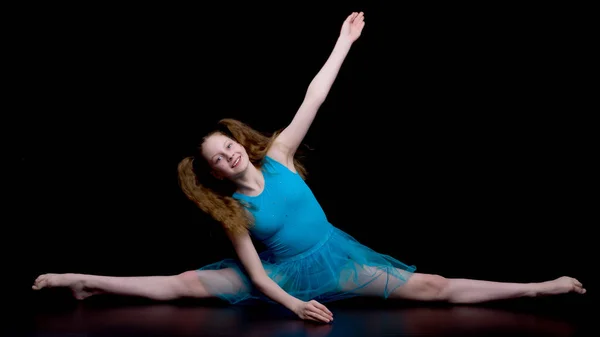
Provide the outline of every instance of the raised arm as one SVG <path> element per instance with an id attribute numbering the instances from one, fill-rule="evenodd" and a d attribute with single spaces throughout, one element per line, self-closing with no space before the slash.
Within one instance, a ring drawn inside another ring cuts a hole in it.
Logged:
<path id="1" fill-rule="evenodd" d="M 298 147 L 303 140 L 309 128 L 313 121 L 318 110 L 326 98 L 343 62 L 353 43 L 357 40 L 361 33 L 364 26 L 364 16 L 362 12 L 358 13 L 355 12 L 347 17 L 342 26 L 341 31 L 333 50 L 326 62 L 311 82 L 308 87 L 304 100 L 290 123 L 281 133 L 270 150 L 269 155 L 280 162 L 285 163 L 288 167 L 293 168 L 293 157 Z"/>
<path id="2" fill-rule="evenodd" d="M 293 312 L 302 319 L 311 320 L 329 323 L 332 319 L 332 313 L 323 305 L 313 300 L 307 302 L 292 296 L 285 291 L 267 275 L 249 234 L 237 235 L 229 234 L 229 237 L 238 256 L 244 267 L 248 273 L 252 282 L 258 290 L 273 300 L 281 304 Z"/>

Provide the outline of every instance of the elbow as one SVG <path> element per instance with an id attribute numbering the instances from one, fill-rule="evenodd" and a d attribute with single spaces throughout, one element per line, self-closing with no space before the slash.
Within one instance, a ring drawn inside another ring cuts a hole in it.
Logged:
<path id="1" fill-rule="evenodd" d="M 319 104 L 323 102 L 326 98 L 328 94 L 329 90 L 328 88 L 320 83 L 311 83 L 308 88 L 305 95 L 305 100 L 308 101 L 312 101 Z"/>
<path id="2" fill-rule="evenodd" d="M 322 90 L 319 90 L 315 88 L 316 89 L 309 89 L 306 94 L 305 98 L 305 102 L 308 102 L 313 105 L 321 105 L 325 100 L 327 96 L 327 92 Z"/>

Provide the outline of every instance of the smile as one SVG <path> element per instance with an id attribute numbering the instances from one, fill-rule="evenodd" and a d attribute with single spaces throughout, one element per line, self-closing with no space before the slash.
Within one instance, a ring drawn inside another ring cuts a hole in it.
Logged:
<path id="1" fill-rule="evenodd" d="M 241 159 L 241 157 L 238 157 L 234 162 L 232 166 L 232 168 L 235 168 L 237 166 Z"/>

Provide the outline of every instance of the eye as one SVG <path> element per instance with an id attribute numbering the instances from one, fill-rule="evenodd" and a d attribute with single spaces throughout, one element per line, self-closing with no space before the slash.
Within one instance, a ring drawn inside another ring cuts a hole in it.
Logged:
<path id="1" fill-rule="evenodd" d="M 219 158 L 218 156 L 215 162 L 218 163 L 220 161 L 221 157 L 220 155 Z"/>
<path id="2" fill-rule="evenodd" d="M 227 148 L 231 148 L 232 146 L 231 142 L 230 144 L 227 145 Z"/>

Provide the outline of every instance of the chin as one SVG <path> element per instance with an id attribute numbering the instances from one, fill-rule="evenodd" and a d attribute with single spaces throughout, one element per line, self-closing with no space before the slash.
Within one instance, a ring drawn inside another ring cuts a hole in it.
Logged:
<path id="1" fill-rule="evenodd" d="M 236 168 L 237 169 L 241 172 L 243 172 L 247 170 L 250 163 L 247 157 L 242 157 L 240 161 L 240 162 Z"/>

